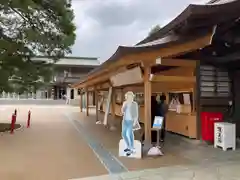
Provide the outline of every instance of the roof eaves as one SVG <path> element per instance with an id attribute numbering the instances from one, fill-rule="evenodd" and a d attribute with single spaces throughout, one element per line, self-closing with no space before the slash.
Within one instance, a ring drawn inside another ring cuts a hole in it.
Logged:
<path id="1" fill-rule="evenodd" d="M 170 22 L 162 28 L 156 32 L 149 36 L 143 40 L 137 43 L 136 45 L 144 44 L 145 43 L 155 40 L 164 36 L 171 32 L 173 29 L 183 22 L 191 15 L 192 11 L 192 9 L 195 5 L 190 4 L 183 12 Z"/>

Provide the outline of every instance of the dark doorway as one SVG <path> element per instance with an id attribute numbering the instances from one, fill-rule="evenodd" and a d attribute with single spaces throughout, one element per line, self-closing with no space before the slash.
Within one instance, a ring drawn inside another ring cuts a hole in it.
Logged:
<path id="1" fill-rule="evenodd" d="M 74 99 L 74 89 L 71 89 L 70 98 L 73 99 Z"/>

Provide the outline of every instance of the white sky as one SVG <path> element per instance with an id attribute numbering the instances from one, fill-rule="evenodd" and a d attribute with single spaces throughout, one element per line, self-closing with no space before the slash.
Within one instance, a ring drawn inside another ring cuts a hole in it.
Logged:
<path id="1" fill-rule="evenodd" d="M 107 60 L 115 51 L 119 45 L 126 45 L 130 46 L 135 44 L 146 37 L 151 28 L 158 24 L 163 27 L 166 24 L 180 13 L 190 4 L 204 4 L 210 0 L 73 0 L 73 7 L 75 15 L 75 21 L 77 28 L 75 45 L 72 47 L 73 52 L 72 56 L 81 56 L 98 57 L 101 62 Z"/>

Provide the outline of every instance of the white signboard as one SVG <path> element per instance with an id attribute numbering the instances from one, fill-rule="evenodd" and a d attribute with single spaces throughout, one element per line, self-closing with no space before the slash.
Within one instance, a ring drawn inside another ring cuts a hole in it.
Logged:
<path id="1" fill-rule="evenodd" d="M 165 117 L 159 116 L 155 116 L 153 126 L 154 129 L 161 129 L 162 127 L 163 122 L 164 118 Z"/>
<path id="2" fill-rule="evenodd" d="M 183 94 L 184 104 L 190 105 L 191 103 L 190 98 L 190 94 Z"/>

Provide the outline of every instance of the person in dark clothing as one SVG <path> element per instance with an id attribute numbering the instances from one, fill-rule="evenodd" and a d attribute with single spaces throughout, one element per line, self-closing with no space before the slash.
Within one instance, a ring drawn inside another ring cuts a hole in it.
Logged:
<path id="1" fill-rule="evenodd" d="M 168 105 L 165 103 L 166 97 L 164 94 L 162 94 L 159 99 L 160 99 L 159 106 L 159 116 L 165 117 L 164 118 L 161 131 L 160 136 L 161 143 L 162 141 L 163 143 L 165 139 L 166 129 L 165 131 L 166 127 L 166 114 L 168 111 Z"/>
<path id="2" fill-rule="evenodd" d="M 156 112 L 157 106 L 156 96 L 151 96 L 151 128 L 153 125 Z M 156 140 L 157 138 L 156 133 L 157 132 L 153 131 L 151 133 L 151 140 L 152 142 L 156 142 L 158 140 Z M 145 131 L 142 135 L 142 143 L 145 139 Z"/>
<path id="3" fill-rule="evenodd" d="M 158 139 L 163 142 L 165 138 L 165 118 L 166 118 L 165 116 L 168 109 L 168 107 L 166 103 L 165 104 L 166 96 L 164 95 L 159 95 L 155 96 L 152 96 L 151 99 L 151 127 L 152 127 L 154 122 L 155 116 L 160 116 L 164 117 L 163 126 L 160 134 L 160 138 Z M 155 143 L 157 142 L 157 133 L 156 131 L 152 131 L 151 134 L 151 141 Z M 145 135 L 144 136 L 145 132 L 144 134 L 143 132 L 141 140 L 144 141 Z"/>

